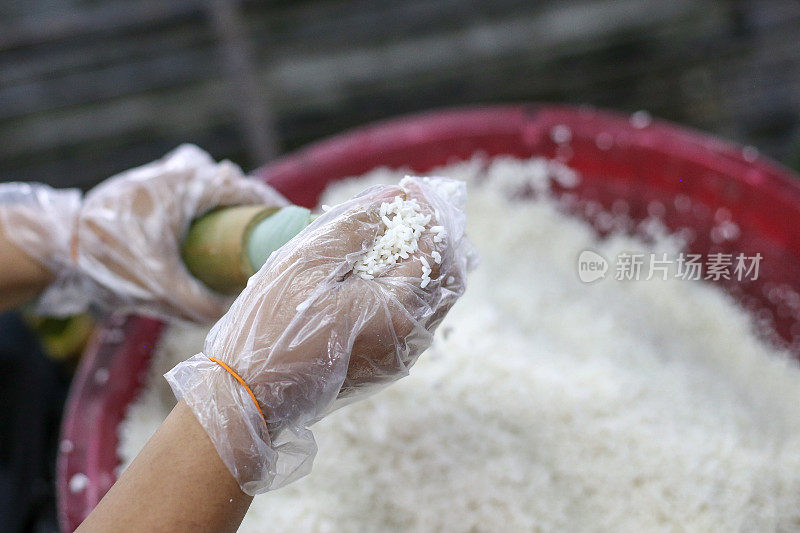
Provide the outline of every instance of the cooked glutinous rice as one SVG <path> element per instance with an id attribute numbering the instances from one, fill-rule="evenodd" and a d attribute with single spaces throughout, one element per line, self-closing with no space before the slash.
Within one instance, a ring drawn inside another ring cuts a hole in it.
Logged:
<path id="1" fill-rule="evenodd" d="M 800 531 L 800 365 L 759 337 L 756 321 L 715 284 L 672 279 L 620 282 L 609 277 L 587 286 L 578 279 L 575 262 L 582 251 L 589 249 L 609 259 L 622 252 L 675 253 L 684 243 L 654 217 L 640 226 L 641 238 L 620 199 L 607 214 L 597 202 L 582 207 L 609 235 L 602 239 L 591 225 L 566 213 L 565 206 L 580 206 L 576 196 L 550 194 L 550 183 L 569 189 L 580 177 L 556 160 L 477 159 L 438 169 L 434 173 L 467 182 L 467 232 L 481 255 L 481 263 L 468 279 L 468 290 L 441 323 L 432 346 L 403 379 L 377 394 L 334 412 L 313 426 L 319 449 L 311 474 L 295 483 L 255 498 L 239 531 L 367 532 L 674 531 Z M 201 351 L 206 330 L 172 325 L 159 341 L 146 386 L 120 426 L 119 454 L 124 467 L 130 462 L 171 409 L 175 400 L 161 375 L 177 362 Z M 334 206 L 372 185 L 398 183 L 404 172 L 382 169 L 330 186 L 321 201 Z M 674 200 L 689 211 L 703 207 L 683 196 Z"/>
<path id="2" fill-rule="evenodd" d="M 354 267 L 354 273 L 364 279 L 373 279 L 400 261 L 409 259 L 412 255 L 419 251 L 419 241 L 423 234 L 427 230 L 426 226 L 431 220 L 431 215 L 422 214 L 417 199 L 405 199 L 398 195 L 390 202 L 383 202 L 380 207 L 380 216 L 383 227 L 383 231 L 376 239 L 371 249 L 366 252 L 359 260 Z M 431 269 L 428 260 L 423 256 L 419 256 L 422 267 L 421 288 L 425 288 L 431 281 L 430 275 Z M 434 226 L 435 230 L 431 228 L 434 234 L 434 242 L 440 242 L 441 226 Z M 436 256 L 441 260 L 440 254 L 435 252 Z"/>

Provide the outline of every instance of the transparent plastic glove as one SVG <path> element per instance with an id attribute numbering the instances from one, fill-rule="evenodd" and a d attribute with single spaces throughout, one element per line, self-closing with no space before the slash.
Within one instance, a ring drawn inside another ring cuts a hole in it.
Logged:
<path id="1" fill-rule="evenodd" d="M 8 239 L 49 270 L 56 274 L 71 267 L 70 245 L 77 217 L 82 201 L 82 192 L 77 189 L 55 189 L 47 185 L 32 183 L 11 182 L 0 184 L 0 229 Z"/>
<path id="2" fill-rule="evenodd" d="M 397 186 L 376 186 L 327 212 L 269 258 L 266 264 L 250 279 L 247 287 L 207 336 L 203 352 L 174 367 L 166 376 L 176 395 L 186 401 L 208 433 L 220 455 L 245 492 L 254 494 L 277 488 L 308 473 L 317 447 L 308 427 L 336 408 L 405 376 L 422 351 L 430 345 L 435 328 L 465 289 L 465 276 L 474 252 L 464 233 L 464 184 L 444 179 L 406 178 Z M 390 202 L 397 196 L 417 199 L 422 211 L 433 217 L 428 226 L 443 226 L 443 241 L 434 243 L 433 232 L 425 231 L 419 242 L 419 251 L 369 281 L 353 274 L 353 266 L 385 228 L 379 213 L 382 202 Z M 258 407 L 242 384 L 228 371 L 209 358 L 217 358 L 235 372 L 254 393 Z M 430 284 L 421 289 L 423 256 L 432 268 Z M 441 265 L 433 261 L 434 250 L 441 254 Z"/>
<path id="3" fill-rule="evenodd" d="M 69 202 L 64 198 L 66 193 L 41 185 L 29 186 L 30 192 L 22 195 L 24 184 L 4 184 L 24 209 L 0 209 L 0 221 L 11 239 L 56 274 L 56 280 L 40 301 L 39 310 L 45 314 L 66 315 L 81 311 L 90 303 L 106 308 L 209 323 L 222 316 L 231 300 L 215 293 L 191 276 L 181 260 L 180 247 L 183 237 L 193 219 L 218 206 L 257 203 L 273 206 L 285 205 L 286 201 L 267 185 L 245 177 L 239 167 L 227 161 L 216 163 L 207 153 L 193 145 L 183 145 L 161 159 L 110 178 L 89 191 L 81 203 L 75 191 L 70 191 Z M 0 187 L 0 199 L 5 207 L 4 189 Z"/>

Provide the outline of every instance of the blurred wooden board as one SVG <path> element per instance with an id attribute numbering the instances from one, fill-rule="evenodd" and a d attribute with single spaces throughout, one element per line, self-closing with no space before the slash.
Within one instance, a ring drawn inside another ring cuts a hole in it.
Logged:
<path id="1" fill-rule="evenodd" d="M 63 0 L 40 5 L 34 2 L 4 2 L 0 9 L 0 179 L 38 180 L 62 186 L 89 187 L 109 174 L 154 159 L 181 142 L 196 142 L 219 158 L 228 157 L 251 169 L 272 151 L 259 149 L 273 138 L 285 150 L 352 126 L 406 112 L 468 103 L 531 100 L 582 102 L 631 111 L 639 109 L 750 144 L 783 161 L 794 151 L 800 124 L 800 3 L 793 0 L 584 0 L 541 2 L 514 0 L 406 0 L 224 2 L 238 13 L 238 22 L 223 26 L 209 3 L 193 0 L 149 0 L 141 2 Z M 249 49 L 239 56 L 236 47 Z M 254 111 L 253 98 L 262 109 Z"/>

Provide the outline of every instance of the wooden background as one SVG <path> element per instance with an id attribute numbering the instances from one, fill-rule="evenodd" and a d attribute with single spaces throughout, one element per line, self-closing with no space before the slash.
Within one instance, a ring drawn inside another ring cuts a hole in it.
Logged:
<path id="1" fill-rule="evenodd" d="M 0 180 L 38 180 L 61 186 L 87 187 L 120 170 L 155 159 L 182 142 L 196 142 L 218 158 L 228 157 L 249 169 L 286 150 L 355 125 L 412 111 L 480 102 L 546 101 L 584 103 L 630 111 L 645 109 L 657 116 L 700 128 L 755 147 L 785 163 L 793 163 L 800 138 L 800 5 L 797 0 L 579 0 L 557 1 L 493 0 L 298 0 L 294 1 L 180 0 L 4 0 L 0 5 Z"/>

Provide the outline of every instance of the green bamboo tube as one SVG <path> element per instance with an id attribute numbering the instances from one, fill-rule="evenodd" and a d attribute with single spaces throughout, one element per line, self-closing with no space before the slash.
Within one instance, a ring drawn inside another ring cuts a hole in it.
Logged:
<path id="1" fill-rule="evenodd" d="M 259 222 L 278 210 L 257 205 L 228 207 L 216 209 L 200 217 L 193 222 L 182 245 L 182 257 L 190 272 L 212 289 L 223 294 L 232 294 L 244 287 L 248 278 L 255 272 L 247 255 L 247 240 L 252 229 Z"/>
<path id="2" fill-rule="evenodd" d="M 247 280 L 265 263 L 271 253 L 287 242 L 309 224 L 312 218 L 309 210 L 298 206 L 287 206 L 280 208 L 269 208 L 257 205 L 218 208 L 200 217 L 193 222 L 182 245 L 182 257 L 189 271 L 211 289 L 224 294 L 238 294 L 246 285 Z"/>

